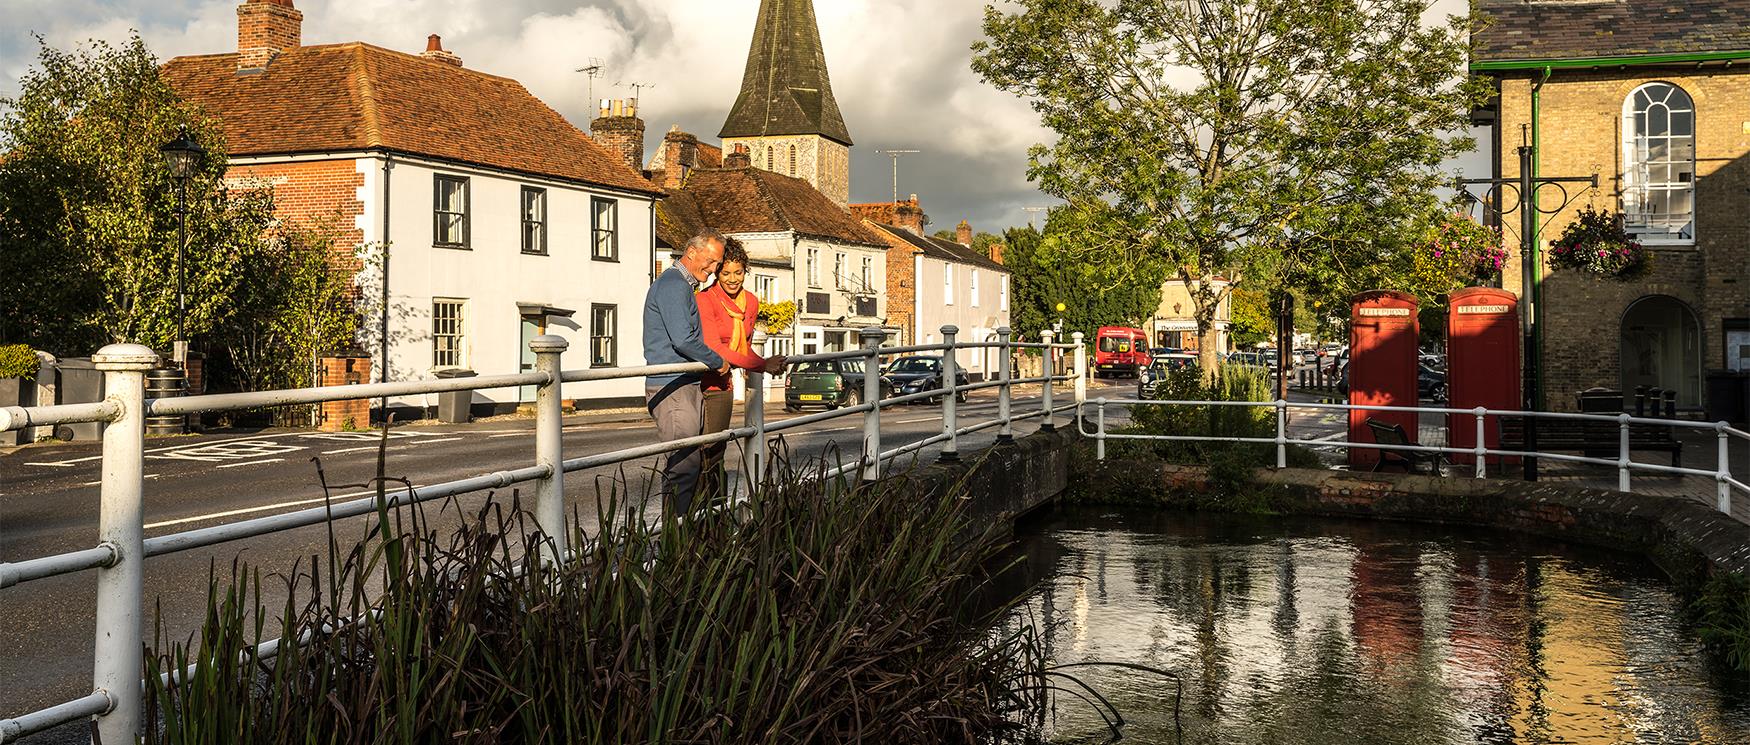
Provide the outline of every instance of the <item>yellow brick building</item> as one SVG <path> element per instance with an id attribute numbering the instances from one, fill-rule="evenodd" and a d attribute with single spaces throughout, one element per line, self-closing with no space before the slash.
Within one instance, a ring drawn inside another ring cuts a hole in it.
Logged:
<path id="1" fill-rule="evenodd" d="M 1551 410 L 1574 410 L 1578 392 L 1595 386 L 1631 391 L 1642 384 L 1676 391 L 1680 407 L 1701 408 L 1706 404 L 1710 371 L 1750 369 L 1750 124 L 1750 0 L 1475 0 L 1491 23 L 1476 34 L 1471 72 L 1493 79 L 1499 97 L 1478 118 L 1493 123 L 1493 137 L 1481 143 L 1493 156 L 1494 174 L 1507 180 L 1520 177 L 1518 148 L 1528 143 L 1535 147 L 1534 177 L 1599 176 L 1597 189 L 1578 184 L 1540 189 L 1540 225 L 1537 244 L 1543 252 L 1584 206 L 1624 214 L 1628 228 L 1656 255 L 1654 272 L 1640 280 L 1622 282 L 1551 269 L 1545 256 L 1540 274 L 1544 404 Z M 1514 252 L 1505 275 L 1505 288 L 1522 294 L 1520 257 Z M 1516 241 L 1520 215 L 1511 212 L 1504 217 L 1509 239 Z M 1505 190 L 1509 210 L 1515 192 Z"/>

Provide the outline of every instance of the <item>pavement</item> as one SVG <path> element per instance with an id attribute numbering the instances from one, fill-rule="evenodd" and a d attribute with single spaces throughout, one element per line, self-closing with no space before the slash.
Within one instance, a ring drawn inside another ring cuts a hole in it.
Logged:
<path id="1" fill-rule="evenodd" d="M 317 467 L 330 485 L 329 498 L 340 501 L 375 493 L 365 483 L 376 475 L 380 432 L 332 433 L 287 429 L 148 438 L 145 462 L 145 533 L 149 537 L 318 506 L 326 499 Z M 89 692 L 96 593 L 92 573 L 82 572 L 0 590 L 0 716 L 13 716 Z M 101 473 L 101 443 L 55 443 L 23 447 L 0 455 L 0 561 L 16 561 L 95 546 Z M 291 571 L 298 560 L 326 552 L 329 528 L 318 525 L 150 559 L 145 568 L 146 627 L 161 619 L 168 638 L 183 640 L 198 629 L 205 608 L 209 571 L 227 573 L 234 558 L 261 568 L 264 574 Z M 499 418 L 460 426 L 418 422 L 394 427 L 389 433 L 386 473 L 422 486 L 532 464 L 534 457 L 533 419 Z M 651 494 L 656 458 L 566 475 L 567 508 L 589 532 L 597 529 L 597 496 L 616 492 L 641 505 Z M 562 437 L 567 458 L 655 443 L 654 429 L 641 410 L 567 416 Z M 861 447 L 860 415 L 810 425 L 782 434 L 792 458 L 855 458 Z M 942 430 L 939 404 L 895 407 L 882 411 L 884 449 L 928 438 Z M 995 418 L 995 390 L 979 390 L 960 408 L 962 425 Z M 1016 386 L 1012 412 L 1022 414 L 1039 409 L 1037 387 Z M 368 526 L 368 516 L 335 522 L 334 533 L 344 541 L 356 540 Z M 528 488 L 463 496 L 454 503 L 463 512 Z M 65 727 L 25 740 L 32 743 L 81 742 L 83 730 Z M 1134 383 L 1095 381 L 1089 396 L 1130 397 Z M 452 530 L 460 521 L 457 510 L 428 509 L 434 531 Z M 995 428 L 961 438 L 962 450 L 984 448 L 994 442 Z M 284 602 L 284 588 L 264 580 L 262 599 L 269 608 Z M 776 404 L 767 409 L 769 424 L 793 417 Z M 1037 430 L 1036 419 L 1016 424 L 1017 436 Z M 1056 403 L 1069 403 L 1071 394 L 1060 386 Z M 926 449 L 919 459 L 933 459 L 940 447 Z M 741 449 L 732 444 L 729 459 L 738 463 Z"/>

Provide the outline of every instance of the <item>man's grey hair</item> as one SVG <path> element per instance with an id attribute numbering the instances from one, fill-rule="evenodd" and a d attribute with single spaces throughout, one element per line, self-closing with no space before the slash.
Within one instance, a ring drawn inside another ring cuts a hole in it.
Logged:
<path id="1" fill-rule="evenodd" d="M 702 248 L 709 242 L 716 242 L 720 245 L 727 246 L 729 241 L 723 234 L 713 229 L 707 229 L 702 230 L 690 238 L 681 252 L 682 254 L 693 249 Z"/>

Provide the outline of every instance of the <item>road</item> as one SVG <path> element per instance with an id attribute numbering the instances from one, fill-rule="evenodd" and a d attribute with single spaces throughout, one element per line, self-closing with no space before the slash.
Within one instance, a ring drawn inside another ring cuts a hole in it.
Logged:
<path id="1" fill-rule="evenodd" d="M 148 537 L 306 508 L 324 502 L 317 460 L 329 484 L 362 484 L 375 476 L 379 434 L 288 431 L 237 435 L 208 435 L 148 440 L 145 471 L 145 507 Z M 12 716 L 89 692 L 92 657 L 94 590 L 93 573 L 83 572 L 0 590 L 0 716 Z M 77 443 L 29 448 L 0 457 L 0 561 L 15 561 L 94 546 L 102 475 L 98 443 Z M 298 559 L 325 552 L 329 533 L 324 526 L 315 526 L 149 559 L 146 564 L 145 590 L 148 630 L 157 607 L 169 638 L 182 639 L 197 630 L 205 608 L 209 569 L 225 574 L 235 558 L 271 572 L 290 570 Z M 424 486 L 533 463 L 533 420 L 507 420 L 460 425 L 402 426 L 391 431 L 386 473 Z M 567 506 L 593 532 L 599 493 L 633 494 L 641 504 L 650 492 L 655 458 L 566 475 Z M 563 449 L 568 458 L 655 443 L 654 428 L 636 414 L 608 423 L 600 415 L 567 418 Z M 794 460 L 830 457 L 855 458 L 861 447 L 860 415 L 806 426 L 783 435 Z M 940 407 L 926 405 L 894 407 L 883 412 L 883 449 L 918 441 L 941 432 Z M 964 424 L 995 418 L 995 391 L 981 390 L 960 407 Z M 1136 390 L 1129 381 L 1095 382 L 1089 396 L 1128 397 Z M 368 516 L 337 522 L 336 535 L 357 540 L 368 525 Z M 1019 389 L 1013 404 L 1015 415 L 1038 410 L 1037 388 L 1030 394 Z M 986 447 L 994 441 L 995 428 L 962 438 L 962 450 Z M 63 727 L 26 742 L 78 741 L 79 732 Z M 264 581 L 267 608 L 283 602 L 284 591 Z M 463 509 L 477 508 L 490 497 L 482 492 L 456 500 Z M 437 530 L 452 529 L 459 520 L 452 511 L 433 518 Z M 335 491 L 336 501 L 373 493 L 357 486 Z M 1037 430 L 1036 419 L 1016 424 L 1017 436 Z M 768 422 L 790 418 L 773 408 Z M 1068 403 L 1069 393 L 1061 390 L 1057 402 Z M 731 446 L 730 459 L 739 459 L 739 447 Z"/>

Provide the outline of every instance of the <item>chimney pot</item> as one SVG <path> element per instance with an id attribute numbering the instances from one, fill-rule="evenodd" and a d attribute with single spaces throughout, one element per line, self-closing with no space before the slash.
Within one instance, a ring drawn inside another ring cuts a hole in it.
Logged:
<path id="1" fill-rule="evenodd" d="M 441 38 L 439 34 L 432 34 L 428 36 L 428 41 L 426 51 L 442 51 Z"/>
<path id="2" fill-rule="evenodd" d="M 733 151 L 725 156 L 723 164 L 725 168 L 747 168 L 751 167 L 751 157 L 748 149 L 745 145 L 737 143 L 734 147 Z"/>
<path id="3" fill-rule="evenodd" d="M 422 58 L 459 67 L 464 66 L 461 58 L 452 52 L 443 49 L 440 35 L 432 34 L 428 36 L 426 50 L 420 54 Z"/>
<path id="4" fill-rule="evenodd" d="M 616 99 L 612 101 L 604 101 L 603 115 L 591 123 L 591 134 L 594 139 L 618 157 L 625 164 L 636 172 L 642 172 L 645 126 L 642 120 L 636 117 L 635 108 L 627 106 L 624 101 Z"/>

